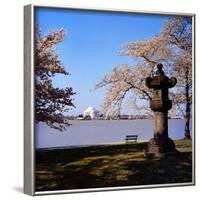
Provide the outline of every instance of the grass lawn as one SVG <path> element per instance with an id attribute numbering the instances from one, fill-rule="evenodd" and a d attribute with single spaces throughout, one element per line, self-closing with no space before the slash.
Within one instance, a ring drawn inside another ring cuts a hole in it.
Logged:
<path id="1" fill-rule="evenodd" d="M 171 156 L 161 160 L 144 158 L 143 153 L 146 143 L 133 143 L 113 145 L 107 145 L 86 147 L 71 149 L 66 149 L 43 151 L 36 151 L 36 191 L 57 190 L 77 189 L 109 187 L 142 185 L 192 182 L 192 140 L 175 140 L 177 150 L 181 152 L 180 154 Z"/>

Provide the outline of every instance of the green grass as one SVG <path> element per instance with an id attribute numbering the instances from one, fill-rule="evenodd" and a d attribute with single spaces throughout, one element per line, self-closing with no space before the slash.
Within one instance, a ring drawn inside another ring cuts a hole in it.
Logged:
<path id="1" fill-rule="evenodd" d="M 133 143 L 113 145 L 108 145 L 85 147 L 73 149 L 65 149 L 44 151 L 36 152 L 36 191 L 55 190 L 80 189 L 88 188 L 105 187 L 126 186 L 158 184 L 192 182 L 192 144 L 191 140 L 176 140 L 176 148 L 182 153 L 175 155 L 173 155 L 161 160 L 157 159 L 150 159 L 144 158 L 143 153 L 146 143 Z"/>

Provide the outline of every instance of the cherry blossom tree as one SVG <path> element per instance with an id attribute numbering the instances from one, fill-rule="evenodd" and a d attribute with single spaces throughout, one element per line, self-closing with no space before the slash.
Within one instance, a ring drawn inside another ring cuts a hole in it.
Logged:
<path id="1" fill-rule="evenodd" d="M 35 116 L 36 122 L 44 122 L 51 127 L 57 129 L 61 131 L 65 129 L 70 123 L 63 121 L 63 112 L 66 112 L 70 107 L 74 107 L 71 96 L 75 94 L 71 87 L 59 88 L 55 88 L 52 82 L 52 78 L 57 74 L 69 75 L 70 74 L 66 71 L 57 54 L 54 47 L 60 42 L 64 39 L 64 30 L 62 29 L 58 30 L 50 31 L 43 36 L 42 36 L 40 31 L 36 27 L 35 34 Z"/>
<path id="2" fill-rule="evenodd" d="M 152 75 L 154 72 L 154 68 L 157 64 L 161 62 L 167 66 L 171 64 L 169 59 L 173 58 L 171 48 L 167 41 L 158 36 L 156 36 L 150 39 L 142 41 L 137 41 L 128 43 L 121 52 L 120 52 L 122 56 L 128 56 L 134 59 L 136 65 L 130 65 L 126 64 L 115 67 L 110 74 L 105 76 L 100 82 L 96 84 L 95 89 L 103 87 L 107 87 L 106 97 L 102 105 L 102 111 L 105 113 L 119 115 L 122 104 L 126 97 L 129 97 L 130 107 L 136 111 L 145 110 L 149 113 L 149 101 L 146 100 L 151 99 L 151 90 L 145 86 L 145 78 Z"/>
<path id="3" fill-rule="evenodd" d="M 127 94 L 131 94 L 130 99 L 132 100 L 130 106 L 130 107 L 134 107 L 134 109 L 140 110 L 146 108 L 147 100 L 151 99 L 150 95 L 149 90 L 145 88 L 144 81 L 145 75 L 149 74 L 149 72 L 143 68 L 136 66 L 133 67 L 129 65 L 119 65 L 121 66 L 114 67 L 111 73 L 104 76 L 104 78 L 99 82 L 95 85 L 95 89 L 98 89 L 102 87 L 107 87 L 106 94 L 106 96 L 102 105 L 102 111 L 105 115 L 112 116 L 116 116 L 120 115 L 120 112 L 124 99 L 129 95 Z M 140 103 L 138 104 L 138 100 L 140 100 Z M 142 105 L 141 101 L 143 101 Z"/>
<path id="4" fill-rule="evenodd" d="M 173 98 L 173 102 L 176 104 L 176 108 L 182 108 L 185 104 L 185 111 L 183 111 L 186 120 L 185 127 L 185 138 L 190 138 L 190 132 L 189 128 L 190 114 L 192 99 L 192 23 L 190 17 L 179 17 L 171 17 L 166 22 L 160 33 L 149 39 L 142 41 L 134 41 L 127 44 L 121 52 L 121 55 L 131 57 L 134 61 L 135 65 L 133 66 L 126 64 L 114 67 L 111 73 L 104 76 L 104 78 L 96 84 L 95 89 L 103 87 L 107 87 L 106 96 L 102 105 L 102 109 L 104 113 L 108 112 L 119 113 L 122 103 L 127 96 L 132 100 L 132 108 L 147 110 L 148 104 L 146 101 L 151 98 L 151 90 L 145 87 L 144 81 L 147 76 L 152 76 L 154 72 L 154 67 L 159 63 L 163 64 L 167 75 L 174 75 L 178 78 L 177 89 L 173 91 L 175 92 L 170 94 Z M 131 92 L 132 96 L 129 95 Z"/>
<path id="5" fill-rule="evenodd" d="M 161 36 L 162 37 L 166 39 L 170 45 L 175 46 L 177 49 L 175 53 L 174 54 L 176 58 L 176 62 L 174 63 L 174 67 L 173 69 L 178 79 L 178 89 L 176 93 L 176 95 L 174 95 L 174 101 L 179 105 L 185 105 L 185 111 L 183 112 L 185 119 L 185 139 L 189 139 L 191 138 L 190 131 L 190 127 L 189 127 L 191 115 L 192 95 L 192 18 L 190 17 L 174 17 L 169 20 L 168 20 L 160 34 Z M 180 109 L 182 109 L 182 106 L 179 106 Z"/>

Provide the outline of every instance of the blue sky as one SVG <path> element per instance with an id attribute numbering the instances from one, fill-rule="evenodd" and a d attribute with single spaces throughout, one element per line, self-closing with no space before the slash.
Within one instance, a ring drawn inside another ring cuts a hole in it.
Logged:
<path id="1" fill-rule="evenodd" d="M 74 97 L 74 103 L 76 108 L 71 110 L 68 114 L 81 114 L 89 106 L 93 106 L 99 110 L 105 96 L 105 89 L 100 89 L 95 91 L 91 91 L 96 83 L 107 73 L 111 72 L 112 68 L 118 64 L 129 63 L 135 63 L 132 59 L 124 56 L 120 56 L 119 51 L 121 51 L 124 45 L 131 41 L 143 40 L 151 37 L 158 33 L 167 17 L 168 16 L 154 15 L 132 14 L 103 12 L 60 9 L 44 8 L 36 8 L 36 22 L 43 33 L 53 29 L 59 29 L 63 27 L 66 33 L 65 39 L 57 46 L 57 52 L 61 61 L 64 65 L 66 69 L 71 75 L 69 76 L 57 75 L 53 78 L 53 82 L 56 87 L 60 87 L 71 86 L 77 94 Z"/>

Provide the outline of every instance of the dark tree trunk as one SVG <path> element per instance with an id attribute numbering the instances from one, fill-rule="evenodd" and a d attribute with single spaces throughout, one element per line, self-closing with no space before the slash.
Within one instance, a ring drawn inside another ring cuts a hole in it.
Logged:
<path id="1" fill-rule="evenodd" d="M 185 137 L 184 139 L 191 139 L 190 132 L 190 114 L 191 116 L 190 112 L 191 108 L 190 110 L 190 104 L 188 101 L 186 104 L 186 108 L 185 123 L 185 135 L 184 133 Z"/>
<path id="2" fill-rule="evenodd" d="M 185 130 L 184 137 L 185 135 L 184 139 L 191 139 L 190 130 L 190 121 L 191 113 L 190 115 L 191 111 L 191 103 L 189 94 L 189 90 L 188 75 L 189 71 L 187 67 L 186 70 L 187 68 L 186 73 L 186 79 L 185 92 L 186 102 L 185 117 Z"/>

